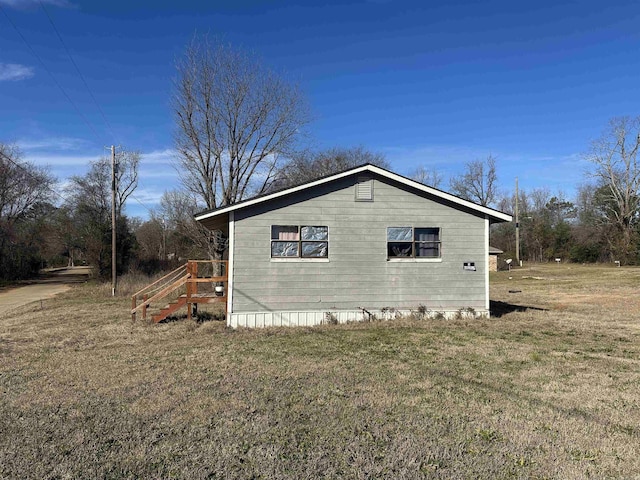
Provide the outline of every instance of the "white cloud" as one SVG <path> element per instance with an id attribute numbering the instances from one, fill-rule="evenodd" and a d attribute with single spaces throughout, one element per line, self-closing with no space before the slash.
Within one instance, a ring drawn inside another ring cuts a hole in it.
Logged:
<path id="1" fill-rule="evenodd" d="M 516 176 L 518 177 L 521 189 L 548 188 L 554 191 L 562 190 L 570 196 L 575 192 L 575 188 L 584 178 L 588 165 L 579 154 L 553 153 L 554 152 L 535 153 L 520 151 L 487 150 L 468 146 L 444 145 L 425 145 L 412 148 L 390 146 L 383 149 L 394 171 L 404 175 L 410 175 L 419 164 L 436 171 L 443 176 L 442 188 L 447 189 L 450 177 L 463 173 L 466 162 L 486 159 L 489 154 L 496 158 L 499 187 L 506 191 L 513 191 Z"/>
<path id="2" fill-rule="evenodd" d="M 156 164 L 160 163 L 165 164 L 170 164 L 173 160 L 176 152 L 172 149 L 164 149 L 162 150 L 156 150 L 149 152 L 142 152 L 142 162 L 147 163 L 151 163 Z"/>
<path id="3" fill-rule="evenodd" d="M 160 205 L 160 201 L 164 190 L 157 188 L 146 188 L 138 187 L 128 199 L 125 208 L 128 215 L 134 217 L 138 217 L 143 219 L 148 219 L 151 215 L 151 211 L 157 210 Z"/>
<path id="4" fill-rule="evenodd" d="M 141 178 L 148 179 L 162 179 L 160 178 L 170 179 L 177 178 L 177 173 L 172 163 L 175 152 L 171 149 L 165 149 L 141 153 L 141 160 L 139 168 Z"/>
<path id="5" fill-rule="evenodd" d="M 158 168 L 146 167 L 142 164 L 139 168 L 139 174 L 140 178 L 144 178 L 145 180 L 154 179 L 176 179 L 176 182 L 179 177 L 177 172 L 171 166 L 166 166 L 160 169 Z"/>
<path id="6" fill-rule="evenodd" d="M 60 137 L 50 136 L 38 137 L 34 136 L 27 139 L 21 139 L 16 142 L 24 154 L 24 159 L 37 165 L 50 167 L 54 174 L 60 177 L 71 175 L 83 174 L 92 162 L 108 155 L 107 151 L 100 148 L 95 148 L 86 140 L 74 137 Z"/>
<path id="7" fill-rule="evenodd" d="M 537 187 L 547 187 L 553 190 L 562 190 L 571 194 L 573 193 L 578 185 L 586 179 L 586 174 L 590 164 L 579 154 L 568 155 L 555 157 L 540 157 L 526 158 L 516 163 L 514 168 L 511 172 L 513 177 L 517 176 L 524 181 L 524 185 L 529 184 L 532 188 Z"/>
<path id="8" fill-rule="evenodd" d="M 26 153 L 25 159 L 37 165 L 57 167 L 64 167 L 87 166 L 93 161 L 97 161 L 100 157 L 96 155 L 65 155 L 57 154 L 49 155 L 45 154 L 41 155 L 35 154 L 30 154 Z"/>
<path id="9" fill-rule="evenodd" d="M 165 190 L 151 187 L 141 188 L 140 187 L 135 190 L 134 195 L 141 203 L 148 207 L 155 207 L 159 205 L 162 196 Z"/>
<path id="10" fill-rule="evenodd" d="M 34 76 L 34 68 L 19 64 L 4 63 L 0 63 L 0 81 L 18 81 L 30 78 Z"/>
<path id="11" fill-rule="evenodd" d="M 24 153 L 25 160 L 29 161 L 37 165 L 48 166 L 55 170 L 59 170 L 58 174 L 69 173 L 68 169 L 73 169 L 75 174 L 82 174 L 83 170 L 89 167 L 91 163 L 109 155 L 108 150 L 102 150 L 91 147 L 90 142 L 79 138 L 69 137 L 44 137 L 17 141 L 18 146 Z M 171 180 L 177 178 L 176 170 L 172 167 L 173 150 L 169 149 L 141 152 L 141 161 L 139 167 L 140 178 L 151 182 L 155 179 Z"/>
<path id="12" fill-rule="evenodd" d="M 43 150 L 48 151 L 77 151 L 85 148 L 89 145 L 87 141 L 79 138 L 67 137 L 52 137 L 33 140 L 29 139 L 18 140 L 17 143 L 22 150 L 26 152 Z"/>
<path id="13" fill-rule="evenodd" d="M 394 170 L 401 174 L 410 175 L 420 164 L 428 169 L 433 169 L 444 175 L 445 179 L 448 175 L 454 171 L 461 170 L 467 162 L 485 158 L 490 154 L 496 156 L 496 152 L 464 146 L 448 145 L 425 145 L 412 148 L 390 146 L 382 149 L 386 155 Z"/>
<path id="14" fill-rule="evenodd" d="M 412 163 L 432 166 L 437 165 L 465 164 L 466 162 L 485 158 L 490 154 L 496 155 L 495 151 L 465 146 L 449 145 L 435 145 L 427 145 L 414 148 L 394 147 L 387 147 L 382 149 L 393 162 L 394 158 L 403 163 Z"/>

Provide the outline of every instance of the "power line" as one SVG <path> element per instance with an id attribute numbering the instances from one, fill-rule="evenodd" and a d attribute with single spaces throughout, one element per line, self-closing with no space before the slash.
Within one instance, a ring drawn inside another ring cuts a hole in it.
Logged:
<path id="1" fill-rule="evenodd" d="M 33 179 L 35 180 L 39 180 L 36 176 L 23 165 L 17 162 L 9 156 L 4 153 L 5 152 L 0 151 L 0 157 L 1 157 L 11 163 L 15 166 L 23 171 Z M 135 195 L 132 194 L 128 195 L 132 198 L 152 215 L 156 213 L 154 210 L 146 205 L 139 199 Z M 54 189 L 52 187 L 49 191 L 62 200 L 67 203 L 72 203 L 69 199 Z"/>
<path id="2" fill-rule="evenodd" d="M 80 110 L 52 73 L 48 68 L 40 56 L 36 52 L 24 36 L 20 31 L 15 23 L 11 19 L 0 3 L 0 8 L 8 21 L 22 40 L 32 54 L 40 63 L 44 69 L 49 75 L 55 84 L 85 123 L 95 136 L 99 142 L 100 137 L 94 127 L 85 115 Z"/>
<path id="3" fill-rule="evenodd" d="M 8 161 L 18 168 L 22 170 L 33 179 L 37 181 L 37 177 L 23 165 L 17 162 L 5 153 L 0 150 L 0 157 Z M 145 204 L 132 193 L 129 196 L 135 200 L 139 204 L 152 215 L 156 213 L 153 209 L 149 207 Z M 51 190 L 52 193 L 64 201 L 70 203 L 70 200 L 56 190 L 52 189 Z"/>
<path id="4" fill-rule="evenodd" d="M 138 199 L 135 195 L 131 194 L 130 196 L 138 203 L 144 208 L 152 215 L 156 213 L 155 211 L 150 208 L 146 206 L 143 202 Z"/>
<path id="5" fill-rule="evenodd" d="M 64 41 L 51 16 L 41 0 L 39 2 L 41 8 L 47 17 L 52 27 L 75 69 L 99 111 L 105 124 L 110 132 L 115 141 L 116 136 L 99 103 L 90 88 L 85 78 L 71 54 L 69 49 Z"/>

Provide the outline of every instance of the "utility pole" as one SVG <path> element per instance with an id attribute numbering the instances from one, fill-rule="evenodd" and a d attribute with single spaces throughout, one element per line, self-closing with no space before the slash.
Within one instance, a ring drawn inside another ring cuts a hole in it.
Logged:
<path id="1" fill-rule="evenodd" d="M 117 167 L 115 153 L 115 147 L 113 144 L 111 147 L 112 181 L 112 197 L 111 201 L 112 211 L 112 250 L 111 254 L 112 258 L 112 296 L 115 296 L 117 280 L 116 271 L 116 187 L 117 189 L 116 180 L 116 175 Z"/>
<path id="2" fill-rule="evenodd" d="M 162 218 L 162 261 L 164 262 L 167 260 L 166 249 L 166 227 L 165 218 Z M 162 265 L 164 269 L 164 263 Z"/>
<path id="3" fill-rule="evenodd" d="M 516 176 L 515 183 L 515 247 L 516 261 L 518 266 L 521 266 L 520 259 L 520 243 L 519 230 L 518 207 L 518 199 L 519 195 L 518 188 L 518 179 Z"/>

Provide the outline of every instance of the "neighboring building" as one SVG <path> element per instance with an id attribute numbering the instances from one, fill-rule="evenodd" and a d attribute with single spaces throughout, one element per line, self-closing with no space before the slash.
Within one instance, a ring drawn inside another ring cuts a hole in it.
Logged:
<path id="1" fill-rule="evenodd" d="M 498 270 L 498 255 L 505 253 L 501 250 L 495 247 L 490 246 L 488 254 L 489 254 L 489 271 L 492 272 L 497 272 Z"/>
<path id="2" fill-rule="evenodd" d="M 388 314 L 389 310 L 404 312 L 415 310 L 451 315 L 463 309 L 472 309 L 481 316 L 489 314 L 489 227 L 491 223 L 511 221 L 510 215 L 467 201 L 372 165 L 367 164 L 304 184 L 196 215 L 196 219 L 209 229 L 222 231 L 229 237 L 228 268 L 227 324 L 231 326 L 258 327 L 276 325 L 313 325 L 335 320 L 340 322 L 365 319 L 370 315 Z"/>

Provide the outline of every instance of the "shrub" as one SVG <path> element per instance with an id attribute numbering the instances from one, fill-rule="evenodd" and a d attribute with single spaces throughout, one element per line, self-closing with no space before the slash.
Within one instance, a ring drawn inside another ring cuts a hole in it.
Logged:
<path id="1" fill-rule="evenodd" d="M 572 246 L 570 250 L 569 257 L 572 262 L 581 263 L 593 263 L 597 262 L 600 258 L 602 253 L 600 244 L 593 243 L 591 244 L 580 244 Z"/>
<path id="2" fill-rule="evenodd" d="M 477 313 L 475 309 L 472 307 L 466 307 L 458 310 L 455 317 L 457 320 L 475 318 L 477 317 Z"/>
<path id="3" fill-rule="evenodd" d="M 427 316 L 429 312 L 428 308 L 424 305 L 420 303 L 416 309 L 411 311 L 412 316 L 417 319 L 420 320 L 424 320 Z"/>
<path id="4" fill-rule="evenodd" d="M 330 325 L 336 325 L 340 322 L 338 322 L 338 317 L 332 312 L 325 312 L 325 322 Z"/>

